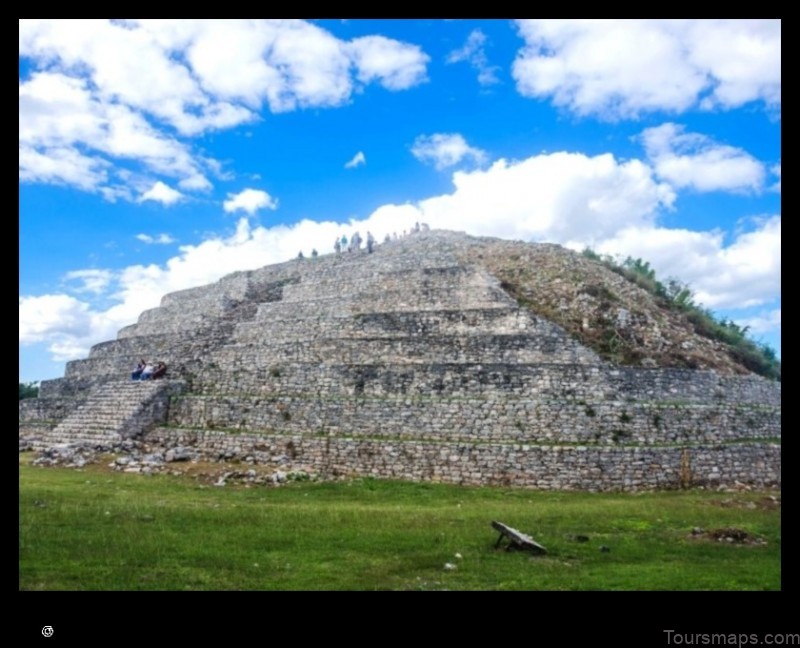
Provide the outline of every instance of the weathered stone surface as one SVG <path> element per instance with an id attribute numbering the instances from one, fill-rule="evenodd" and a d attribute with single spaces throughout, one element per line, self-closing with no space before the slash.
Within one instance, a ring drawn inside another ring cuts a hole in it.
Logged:
<path id="1" fill-rule="evenodd" d="M 498 547 L 504 537 L 508 540 L 508 549 L 517 549 L 529 551 L 535 554 L 546 554 L 546 549 L 528 535 L 503 523 L 496 521 L 492 521 L 491 526 L 501 533 L 496 544 Z"/>
<path id="2" fill-rule="evenodd" d="M 20 450 L 77 442 L 96 448 L 115 448 L 128 439 L 144 439 L 160 455 L 119 467 L 147 471 L 166 462 L 202 460 L 281 465 L 284 481 L 296 465 L 324 476 L 361 475 L 474 484 L 510 484 L 542 489 L 635 490 L 694 486 L 780 485 L 781 385 L 752 375 L 721 375 L 712 371 L 611 366 L 548 320 L 521 308 L 484 267 L 464 260 L 481 256 L 483 241 L 451 232 L 428 232 L 379 246 L 373 255 L 363 252 L 292 261 L 227 276 L 215 284 L 170 294 L 112 340 L 93 347 L 88 358 L 68 363 L 64 378 L 42 383 L 39 398 L 20 401 Z M 128 380 L 130 369 L 140 357 L 167 362 L 169 380 L 140 383 Z M 621 305 L 611 315 L 621 328 L 635 328 L 637 314 Z M 548 245 L 544 258 L 568 259 L 567 252 Z M 277 471 L 269 479 L 282 483 Z"/>

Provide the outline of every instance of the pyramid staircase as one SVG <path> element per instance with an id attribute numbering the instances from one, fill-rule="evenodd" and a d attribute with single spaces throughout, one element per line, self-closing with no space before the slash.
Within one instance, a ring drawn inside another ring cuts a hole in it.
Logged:
<path id="1" fill-rule="evenodd" d="M 78 407 L 51 430 L 42 434 L 33 447 L 46 447 L 55 443 L 84 444 L 99 448 L 110 448 L 124 440 L 140 437 L 147 431 L 166 421 L 170 396 L 184 390 L 182 381 L 167 380 L 129 381 L 110 381 L 92 390 L 85 402 Z"/>

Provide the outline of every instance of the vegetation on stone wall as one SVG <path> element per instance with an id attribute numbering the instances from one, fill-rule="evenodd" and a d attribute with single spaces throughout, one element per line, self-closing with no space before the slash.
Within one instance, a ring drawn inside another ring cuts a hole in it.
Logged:
<path id="1" fill-rule="evenodd" d="M 656 278 L 656 273 L 649 263 L 639 258 L 628 257 L 620 263 L 608 255 L 600 255 L 587 247 L 583 252 L 584 257 L 599 262 L 609 269 L 639 286 L 654 296 L 660 307 L 670 310 L 684 313 L 698 335 L 724 343 L 730 347 L 729 352 L 732 358 L 753 372 L 772 379 L 781 380 L 781 364 L 774 349 L 767 344 L 752 340 L 748 335 L 749 326 L 742 327 L 732 320 L 716 317 L 710 310 L 699 305 L 694 300 L 694 293 L 688 285 L 675 279 L 670 279 L 664 284 Z"/>
<path id="2" fill-rule="evenodd" d="M 690 287 L 676 280 L 660 281 L 649 263 L 641 259 L 630 258 L 620 262 L 589 250 L 581 254 L 558 245 L 481 238 L 470 247 L 465 246 L 458 252 L 463 262 L 482 267 L 499 280 L 501 288 L 532 314 L 559 326 L 576 340 L 612 364 L 637 367 L 680 368 L 715 371 L 720 375 L 745 375 L 753 373 L 780 381 L 781 365 L 774 350 L 767 345 L 749 338 L 747 329 L 731 321 L 716 318 L 711 312 L 697 305 Z"/>

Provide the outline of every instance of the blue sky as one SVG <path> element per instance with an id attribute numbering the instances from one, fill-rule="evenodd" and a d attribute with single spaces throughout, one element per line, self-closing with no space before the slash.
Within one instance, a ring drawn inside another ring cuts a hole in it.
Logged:
<path id="1" fill-rule="evenodd" d="M 479 235 L 550 243 L 649 260 L 662 279 L 674 277 L 691 285 L 699 302 L 749 328 L 753 337 L 780 350 L 781 128 L 781 24 L 779 20 L 329 20 L 313 21 L 21 20 L 19 24 L 19 227 L 20 381 L 61 377 L 66 360 L 87 356 L 91 345 L 110 339 L 168 292 L 213 282 L 225 274 L 332 249 L 335 237 L 369 230 L 378 237 L 410 228 L 417 221 Z"/>

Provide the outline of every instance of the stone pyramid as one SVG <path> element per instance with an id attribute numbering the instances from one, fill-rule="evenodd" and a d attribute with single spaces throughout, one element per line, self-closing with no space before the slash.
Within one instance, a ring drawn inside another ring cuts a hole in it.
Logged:
<path id="1" fill-rule="evenodd" d="M 40 398 L 20 402 L 20 445 L 39 449 L 56 443 L 86 443 L 109 446 L 132 437 L 168 447 L 187 446 L 204 458 L 253 463 L 295 462 L 326 474 L 592 490 L 670 488 L 692 485 L 780 484 L 780 384 L 752 376 L 720 376 L 712 372 L 611 366 L 565 333 L 560 327 L 522 308 L 480 264 L 464 262 L 479 250 L 483 240 L 444 230 L 418 233 L 365 250 L 295 260 L 227 276 L 214 284 L 165 295 L 160 307 L 142 313 L 137 323 L 120 330 L 117 339 L 93 346 L 88 358 L 68 363 L 64 378 L 41 383 Z M 167 362 L 168 379 L 142 383 L 130 381 L 129 372 L 140 357 Z"/>

